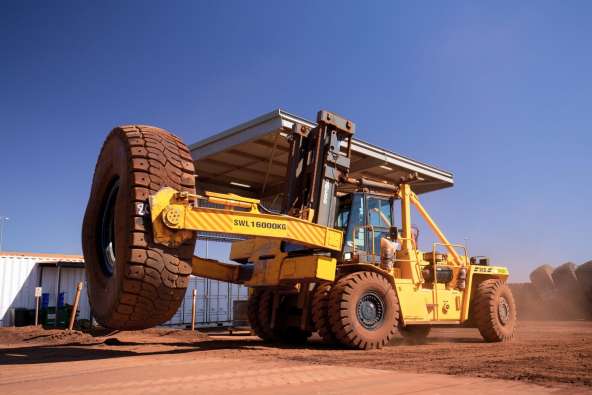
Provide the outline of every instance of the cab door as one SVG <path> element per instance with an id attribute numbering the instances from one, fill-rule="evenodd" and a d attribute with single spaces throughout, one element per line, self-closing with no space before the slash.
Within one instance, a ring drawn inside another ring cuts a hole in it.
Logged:
<path id="1" fill-rule="evenodd" d="M 387 197 L 371 195 L 366 195 L 366 237 L 366 250 L 369 258 L 368 261 L 372 263 L 380 263 L 380 239 L 389 235 L 391 226 L 393 226 L 393 219 L 392 206 L 393 200 Z"/>

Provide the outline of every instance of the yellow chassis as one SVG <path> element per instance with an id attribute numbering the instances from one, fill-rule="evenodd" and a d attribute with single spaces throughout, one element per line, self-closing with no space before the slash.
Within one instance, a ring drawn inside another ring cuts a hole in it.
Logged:
<path id="1" fill-rule="evenodd" d="M 261 213 L 258 208 L 259 201 L 230 194 L 220 194 L 207 192 L 205 197 L 179 192 L 171 188 L 164 188 L 150 198 L 150 211 L 155 241 L 174 248 L 193 236 L 195 231 L 222 233 L 229 235 L 250 236 L 255 238 L 248 240 L 233 242 L 231 259 L 236 260 L 243 259 L 254 263 L 253 274 L 246 281 L 241 272 L 244 268 L 240 265 L 229 264 L 195 256 L 192 261 L 193 275 L 253 286 L 274 286 L 302 281 L 334 281 L 336 269 L 336 259 L 322 255 L 309 255 L 293 257 L 282 251 L 282 242 L 291 242 L 321 250 L 340 252 L 343 244 L 343 233 L 339 230 L 318 225 L 308 221 L 290 216 Z"/>
<path id="2" fill-rule="evenodd" d="M 259 201 L 230 194 L 207 193 L 201 196 L 176 191 L 171 188 L 164 188 L 150 198 L 150 211 L 155 241 L 174 248 L 193 236 L 195 232 L 211 232 L 253 237 L 250 239 L 233 243 L 230 258 L 236 261 L 247 261 L 253 263 L 252 273 L 244 273 L 244 265 L 224 263 L 195 256 L 192 261 L 193 275 L 256 287 L 293 286 L 313 282 L 334 281 L 338 270 L 342 273 L 364 270 L 379 272 L 390 280 L 398 296 L 404 325 L 417 324 L 460 324 L 468 320 L 471 296 L 476 286 L 485 278 L 498 278 L 504 280 L 510 275 L 505 267 L 470 265 L 466 251 L 460 256 L 455 248 L 463 247 L 450 243 L 420 203 L 408 184 L 401 184 L 398 196 L 401 202 L 401 250 L 396 254 L 397 268 L 390 272 L 385 271 L 374 265 L 357 263 L 353 264 L 341 263 L 338 267 L 336 259 L 329 256 L 312 254 L 294 257 L 284 251 L 283 242 L 290 242 L 327 252 L 342 252 L 343 233 L 335 229 L 318 225 L 306 220 L 284 215 L 263 213 L 258 210 Z M 423 253 L 417 249 L 412 238 L 410 214 L 412 204 L 441 241 L 434 244 L 432 253 Z M 447 284 L 437 282 L 426 285 L 421 270 L 430 266 L 436 271 L 437 266 L 452 267 L 453 277 Z M 437 261 L 436 249 L 438 245 L 446 248 L 448 254 L 444 260 Z M 466 273 L 466 287 L 458 287 L 461 270 Z"/>

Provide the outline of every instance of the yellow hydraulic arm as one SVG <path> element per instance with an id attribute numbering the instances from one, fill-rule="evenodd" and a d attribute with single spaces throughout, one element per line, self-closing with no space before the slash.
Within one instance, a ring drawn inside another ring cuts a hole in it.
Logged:
<path id="1" fill-rule="evenodd" d="M 183 241 L 192 237 L 194 231 L 222 233 L 232 235 L 260 237 L 285 240 L 311 247 L 334 251 L 342 251 L 343 233 L 339 230 L 315 224 L 302 219 L 285 215 L 261 213 L 258 208 L 259 200 L 246 198 L 231 194 L 206 193 L 206 196 L 199 196 L 177 191 L 168 187 L 162 189 L 150 198 L 150 212 L 154 230 L 155 241 L 172 247 L 180 245 Z M 210 203 L 210 207 L 199 206 L 200 202 Z M 212 204 L 221 205 L 225 208 L 212 208 Z"/>
<path id="2" fill-rule="evenodd" d="M 405 244 L 406 249 L 410 250 L 413 249 L 411 242 L 410 206 L 410 203 L 413 204 L 419 213 L 438 238 L 443 246 L 445 247 L 453 258 L 455 263 L 459 266 L 464 266 L 465 263 L 458 254 L 454 247 L 454 245 L 450 243 L 444 234 L 440 229 L 420 202 L 416 194 L 411 189 L 410 184 L 401 184 L 399 192 L 399 198 L 401 199 L 403 219 L 403 240 L 408 244 Z"/>

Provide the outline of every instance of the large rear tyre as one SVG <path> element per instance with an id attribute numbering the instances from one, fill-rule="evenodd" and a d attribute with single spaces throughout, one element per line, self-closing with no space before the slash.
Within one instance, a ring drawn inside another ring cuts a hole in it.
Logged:
<path id="1" fill-rule="evenodd" d="M 516 305 L 512 293 L 506 283 L 501 280 L 495 279 L 489 279 L 480 283 L 475 293 L 471 308 L 471 312 L 473 320 L 482 336 L 487 342 L 501 342 L 511 340 L 514 336 L 517 317 L 516 310 Z"/>
<path id="2" fill-rule="evenodd" d="M 259 323 L 261 335 L 258 336 L 268 342 L 274 341 L 278 340 L 276 332 L 272 324 L 273 314 L 273 308 L 274 294 L 273 290 L 269 289 L 261 290 L 261 295 L 259 299 L 259 304 L 257 314 L 257 318 Z"/>
<path id="3" fill-rule="evenodd" d="M 338 343 L 337 339 L 331 328 L 329 320 L 329 313 L 328 309 L 329 301 L 329 294 L 332 286 L 331 283 L 320 283 L 315 287 L 312 299 L 312 319 L 316 330 L 324 342 L 331 344 Z"/>
<path id="4" fill-rule="evenodd" d="M 180 139 L 166 131 L 155 127 L 138 125 L 116 127 L 108 136 L 100 153 L 95 170 L 91 192 L 84 218 L 82 232 L 82 241 L 88 285 L 88 293 L 93 315 L 102 326 L 115 329 L 143 329 L 158 325 L 170 319 L 177 310 L 184 296 L 191 270 L 191 260 L 195 245 L 195 238 L 176 248 L 168 248 L 154 242 L 150 218 L 148 214 L 148 197 L 166 186 L 195 194 L 194 166 L 188 149 Z"/>
<path id="5" fill-rule="evenodd" d="M 260 302 L 263 291 L 259 289 L 255 289 L 249 297 L 247 305 L 247 314 L 250 325 L 252 329 L 256 336 L 260 337 L 262 340 L 267 341 L 271 340 L 267 335 L 259 319 L 259 310 Z"/>
<path id="6" fill-rule="evenodd" d="M 347 346 L 360 349 L 370 349 L 381 348 L 390 342 L 397 330 L 400 310 L 397 296 L 391 284 L 382 276 L 376 273 L 367 271 L 361 271 L 344 276 L 336 282 L 330 293 L 329 300 L 329 315 L 332 331 L 340 342 Z"/>

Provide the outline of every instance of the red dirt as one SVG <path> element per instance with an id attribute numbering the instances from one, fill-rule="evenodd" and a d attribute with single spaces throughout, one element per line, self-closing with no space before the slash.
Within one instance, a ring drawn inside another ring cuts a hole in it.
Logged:
<path id="1" fill-rule="evenodd" d="M 51 367 L 52 374 L 62 371 L 66 374 L 72 366 L 79 367 L 94 360 L 112 360 L 111 366 L 119 366 L 118 357 L 149 356 L 154 363 L 166 355 L 188 361 L 208 359 L 233 361 L 242 360 L 260 364 L 266 363 L 335 366 L 389 370 L 398 372 L 435 373 L 458 376 L 493 378 L 581 391 L 592 390 L 592 322 L 576 321 L 572 322 L 520 322 L 516 339 L 509 343 L 484 343 L 475 329 L 434 329 L 424 344 L 407 344 L 398 336 L 389 346 L 379 350 L 363 351 L 328 348 L 315 339 L 305 347 L 267 346 L 254 337 L 245 335 L 230 335 L 226 333 L 194 334 L 188 331 L 160 328 L 134 332 L 94 333 L 47 331 L 31 327 L 0 329 L 0 366 L 0 378 L 10 376 L 11 381 L 29 373 L 32 364 Z"/>

